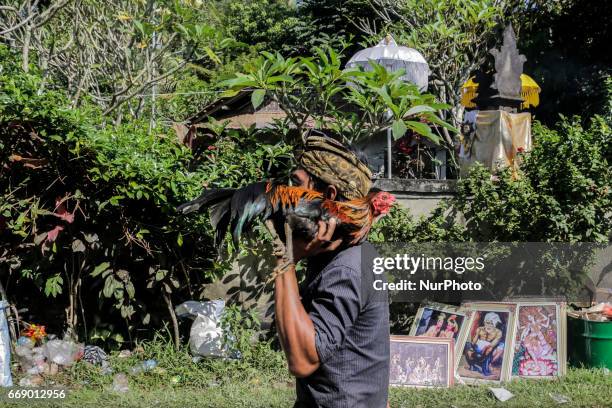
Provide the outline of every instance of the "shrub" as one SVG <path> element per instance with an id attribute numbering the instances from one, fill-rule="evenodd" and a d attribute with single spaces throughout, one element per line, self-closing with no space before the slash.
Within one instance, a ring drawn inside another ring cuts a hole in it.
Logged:
<path id="1" fill-rule="evenodd" d="M 261 178 L 287 154 L 288 146 L 259 143 L 255 134 L 232 133 L 220 138 L 213 149 L 198 157 L 179 143 L 172 132 L 161 129 L 149 133 L 148 124 L 132 121 L 119 126 L 97 125 L 104 122 L 98 111 L 88 107 L 72 109 L 62 93 L 51 91 L 39 92 L 41 80 L 35 71 L 27 75 L 15 67 L 13 55 L 0 47 L 0 259 L 1 279 L 11 299 L 30 308 L 31 315 L 50 325 L 50 332 L 61 332 L 66 326 L 77 335 L 90 339 L 106 340 L 114 333 L 129 334 L 142 327 L 161 327 L 170 313 L 177 338 L 178 330 L 173 314 L 173 304 L 188 299 L 197 298 L 202 286 L 223 273 L 225 269 L 214 261 L 216 250 L 213 246 L 208 219 L 205 215 L 185 219 L 173 210 L 179 204 L 197 196 L 206 185 L 232 187 Z M 123 342 L 124 336 L 114 335 L 114 340 Z"/>
<path id="2" fill-rule="evenodd" d="M 610 186 L 612 171 L 609 163 L 611 135 L 610 122 L 596 115 L 588 128 L 584 128 L 576 117 L 573 121 L 562 119 L 558 130 L 551 130 L 536 122 L 533 129 L 534 149 L 523 156 L 524 162 L 517 178 L 508 170 L 499 172 L 492 178 L 491 173 L 481 167 L 475 168 L 467 179 L 460 181 L 457 198 L 452 205 L 465 216 L 468 235 L 471 240 L 490 241 L 554 242 L 609 242 L 612 224 L 610 217 Z"/>

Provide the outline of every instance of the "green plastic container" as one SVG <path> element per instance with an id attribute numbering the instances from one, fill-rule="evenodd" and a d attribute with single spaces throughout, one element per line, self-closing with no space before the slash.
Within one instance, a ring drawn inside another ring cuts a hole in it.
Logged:
<path id="1" fill-rule="evenodd" d="M 605 367 L 612 370 L 612 322 L 599 322 L 570 317 L 568 315 L 568 352 L 569 364 L 575 367 Z"/>

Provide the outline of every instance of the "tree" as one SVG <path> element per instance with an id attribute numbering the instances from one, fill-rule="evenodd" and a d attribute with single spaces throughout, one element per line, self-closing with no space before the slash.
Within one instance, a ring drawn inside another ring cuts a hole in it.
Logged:
<path id="1" fill-rule="evenodd" d="M 334 48 L 341 48 L 344 43 L 352 42 L 354 44 L 347 49 L 349 55 L 357 51 L 358 43 L 363 40 L 363 33 L 352 23 L 357 19 L 367 17 L 370 13 L 365 0 L 304 0 L 299 2 L 297 9 L 298 22 L 289 28 L 295 39 L 293 44 L 284 48 L 284 52 L 290 55 L 304 55 L 312 51 L 313 47 L 321 47 L 330 46 Z"/>
<path id="2" fill-rule="evenodd" d="M 30 51 L 35 51 L 37 64 L 48 81 L 42 86 L 59 86 L 65 89 L 74 105 L 79 105 L 84 98 L 90 98 L 103 108 L 105 115 L 113 113 L 119 122 L 125 111 L 116 112 L 118 108 L 127 103 L 126 113 L 136 117 L 141 116 L 146 105 L 155 114 L 155 86 L 177 74 L 191 61 L 220 61 L 213 49 L 227 44 L 215 29 L 202 22 L 202 17 L 187 3 L 164 0 L 151 0 L 139 2 L 116 0 L 105 2 L 93 0 L 71 1 L 61 1 L 42 11 L 37 1 L 27 0 L 21 4 L 16 3 L 0 8 L 3 18 L 0 23 L 0 34 L 12 45 L 21 49 L 24 71 L 28 68 Z M 148 92 L 153 93 L 147 102 Z"/>
<path id="3" fill-rule="evenodd" d="M 46 8 L 38 5 L 39 1 L 27 0 L 20 4 L 17 2 L 10 2 L 0 7 L 0 12 L 2 12 L 2 19 L 0 19 L 0 36 L 8 39 L 10 43 L 16 43 L 21 48 L 22 54 L 22 69 L 27 72 L 29 69 L 29 56 L 32 43 L 32 34 L 38 30 L 46 24 L 55 16 L 57 12 L 68 4 L 70 0 L 64 0 L 58 1 Z"/>
<path id="4" fill-rule="evenodd" d="M 286 0 L 255 0 L 250 2 L 220 1 L 215 7 L 218 11 L 218 19 L 219 27 L 229 36 L 240 42 L 250 44 L 261 50 L 275 51 L 282 49 L 286 43 L 290 46 L 294 43 L 290 28 L 295 26 L 299 21 L 296 15 L 296 7 Z"/>
<path id="5" fill-rule="evenodd" d="M 435 114 L 447 106 L 437 103 L 433 95 L 420 93 L 415 85 L 400 80 L 403 71 L 391 73 L 380 65 L 373 64 L 374 69 L 368 72 L 358 69 L 342 69 L 341 54 L 330 48 L 315 48 L 315 57 L 285 58 L 278 53 L 274 54 L 264 52 L 258 61 L 245 73 L 239 73 L 233 78 L 220 84 L 229 88 L 224 96 L 233 96 L 244 90 L 252 90 L 252 104 L 256 108 L 262 104 L 266 96 L 277 102 L 286 114 L 286 125 L 296 129 L 301 136 L 310 127 L 332 130 L 346 142 L 354 142 L 386 129 L 391 128 L 396 139 L 401 137 L 410 129 L 437 143 L 440 137 L 424 122 L 434 123 L 445 129 L 454 130 Z"/>
<path id="6" fill-rule="evenodd" d="M 0 208 L 0 278 L 10 300 L 28 307 L 31 313 L 51 325 L 52 331 L 59 332 L 68 327 L 76 335 L 86 338 L 100 336 L 100 331 L 131 334 L 137 327 L 161 327 L 168 311 L 177 338 L 178 328 L 173 315 L 176 302 L 194 298 L 203 286 L 227 271 L 226 262 L 216 263 L 210 224 L 206 215 L 185 219 L 175 211 L 176 206 L 200 194 L 203 186 L 233 187 L 265 178 L 271 169 L 282 167 L 290 151 L 290 146 L 264 144 L 254 135 L 233 135 L 231 130 L 202 155 L 196 156 L 177 140 L 172 129 L 155 128 L 150 133 L 147 121 L 126 119 L 121 126 L 101 126 L 100 110 L 90 103 L 74 109 L 62 92 L 47 89 L 40 93 L 42 79 L 36 66 L 24 74 L 17 54 L 0 44 Z M 65 316 L 65 328 L 59 316 Z"/>
<path id="7" fill-rule="evenodd" d="M 464 108 L 460 105 L 461 87 L 473 71 L 481 67 L 488 55 L 488 51 L 495 42 L 497 33 L 495 28 L 504 22 L 504 16 L 510 6 L 511 1 L 483 0 L 432 0 L 428 1 L 410 0 L 367 0 L 375 16 L 374 19 L 360 19 L 357 23 L 363 32 L 378 38 L 381 32 L 391 31 L 398 42 L 416 49 L 423 54 L 430 67 L 430 84 L 440 101 L 452 107 L 446 118 L 456 126 L 461 122 Z"/>
<path id="8" fill-rule="evenodd" d="M 524 10 L 520 19 L 531 23 L 522 28 L 518 46 L 527 58 L 525 69 L 542 87 L 541 102 L 535 113 L 540 120 L 550 126 L 557 122 L 560 114 L 568 116 L 579 115 L 585 119 L 602 112 L 609 100 L 606 94 L 606 78 L 612 77 L 612 59 L 609 50 L 609 39 L 612 35 L 612 3 L 604 1 L 586 2 L 575 0 L 546 2 L 540 7 L 532 7 Z"/>

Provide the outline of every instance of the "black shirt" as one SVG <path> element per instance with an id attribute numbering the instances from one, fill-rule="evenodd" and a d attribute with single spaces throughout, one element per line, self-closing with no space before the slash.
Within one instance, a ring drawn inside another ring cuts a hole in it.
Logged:
<path id="1" fill-rule="evenodd" d="M 297 398 L 296 407 L 316 407 L 385 408 L 387 403 L 389 374 L 389 310 L 387 294 L 375 291 L 372 285 L 373 275 L 370 262 L 363 262 L 366 267 L 362 268 L 362 258 L 375 256 L 376 252 L 369 242 L 340 251 L 331 258 L 310 260 L 306 279 L 301 288 L 302 301 L 315 327 L 315 342 L 321 366 L 309 377 L 297 379 Z"/>

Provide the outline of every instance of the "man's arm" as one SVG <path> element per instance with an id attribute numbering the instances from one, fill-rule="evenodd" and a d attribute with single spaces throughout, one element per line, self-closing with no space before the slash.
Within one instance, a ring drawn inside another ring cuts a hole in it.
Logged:
<path id="1" fill-rule="evenodd" d="M 495 336 L 492 342 L 491 343 L 491 347 L 492 349 L 496 347 L 501 340 L 502 336 L 502 331 L 498 329 L 496 329 Z"/>
<path id="2" fill-rule="evenodd" d="M 291 265 L 287 271 L 279 275 L 275 280 L 275 319 L 280 341 L 287 358 L 290 372 L 297 377 L 306 377 L 313 373 L 320 365 L 320 361 L 316 346 L 316 332 L 313 321 L 304 308 L 300 298 L 295 269 L 295 265 Z M 294 261 L 297 262 L 303 258 L 316 255 L 324 252 L 336 250 L 343 240 L 330 241 L 335 230 L 336 222 L 333 218 L 327 223 L 320 221 L 317 235 L 313 240 L 307 243 L 294 240 Z"/>
<path id="3" fill-rule="evenodd" d="M 476 332 L 472 340 L 472 344 L 476 344 L 481 335 L 481 329 L 483 329 L 479 327 L 476 331 Z"/>
<path id="4" fill-rule="evenodd" d="M 287 358 L 290 372 L 297 377 L 305 377 L 310 375 L 318 368 L 320 363 L 315 344 L 315 331 L 314 324 L 301 303 L 295 270 L 295 266 L 291 266 L 289 270 L 276 278 L 275 283 L 275 316 L 277 329 L 282 346 Z"/>

